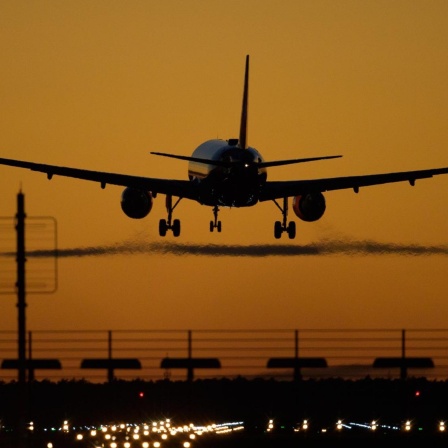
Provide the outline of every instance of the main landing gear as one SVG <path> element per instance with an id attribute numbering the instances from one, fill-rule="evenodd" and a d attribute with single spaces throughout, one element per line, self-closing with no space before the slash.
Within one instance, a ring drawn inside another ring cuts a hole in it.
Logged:
<path id="1" fill-rule="evenodd" d="M 283 232 L 287 232 L 289 239 L 294 239 L 296 235 L 296 224 L 294 221 L 290 221 L 287 225 L 288 203 L 286 196 L 283 200 L 283 207 L 280 206 L 275 199 L 273 201 L 282 213 L 283 217 L 282 221 L 276 221 L 274 227 L 274 235 L 276 239 L 280 239 Z"/>
<path id="2" fill-rule="evenodd" d="M 167 230 L 172 230 L 174 237 L 179 237 L 181 230 L 181 224 L 179 219 L 172 220 L 172 215 L 173 211 L 178 204 L 182 198 L 178 198 L 173 207 L 172 204 L 172 196 L 167 194 L 166 199 L 166 207 L 168 216 L 167 220 L 163 219 L 160 219 L 159 224 L 159 235 L 162 237 L 166 236 Z"/>
<path id="3" fill-rule="evenodd" d="M 214 219 L 215 220 L 210 221 L 210 232 L 213 232 L 215 228 L 216 228 L 218 232 L 221 232 L 222 228 L 222 225 L 220 220 L 218 220 L 218 214 L 219 210 L 218 206 L 215 205 L 213 209 Z"/>

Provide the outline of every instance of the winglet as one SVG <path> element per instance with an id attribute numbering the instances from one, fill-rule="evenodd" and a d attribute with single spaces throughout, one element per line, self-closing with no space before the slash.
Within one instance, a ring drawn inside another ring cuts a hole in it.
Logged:
<path id="1" fill-rule="evenodd" d="M 246 150 L 248 146 L 247 141 L 247 132 L 248 110 L 248 94 L 249 62 L 249 55 L 247 55 L 246 58 L 245 77 L 244 82 L 244 86 L 242 108 L 241 119 L 239 141 L 239 147 Z"/>

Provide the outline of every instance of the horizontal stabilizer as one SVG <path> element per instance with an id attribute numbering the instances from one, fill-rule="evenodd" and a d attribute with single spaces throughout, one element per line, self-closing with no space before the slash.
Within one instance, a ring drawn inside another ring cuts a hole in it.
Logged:
<path id="1" fill-rule="evenodd" d="M 215 160 L 198 158 L 194 157 L 177 155 L 165 153 L 155 152 L 151 152 L 151 154 L 156 155 L 173 158 L 188 161 L 202 163 L 212 165 L 225 167 L 229 167 L 232 163 L 228 161 Z"/>
<path id="2" fill-rule="evenodd" d="M 267 162 L 262 162 L 257 164 L 261 168 L 265 168 L 269 167 L 286 165 L 290 164 L 303 163 L 308 162 L 329 159 L 340 158 L 343 156 L 341 155 L 337 155 L 333 156 L 328 156 L 318 157 L 306 158 L 296 159 L 282 160 Z"/>
<path id="3" fill-rule="evenodd" d="M 202 163 L 217 166 L 226 167 L 230 167 L 240 163 L 244 163 L 247 164 L 247 160 L 243 162 L 238 160 L 232 161 L 215 160 L 199 158 L 194 157 L 177 155 L 165 153 L 157 152 L 151 152 L 151 154 L 156 155 L 178 159 L 188 161 Z M 292 164 L 329 159 L 339 158 L 343 155 L 338 155 L 334 156 L 325 156 L 321 157 L 305 158 L 284 160 L 280 160 L 268 162 L 254 162 L 257 167 L 262 168 Z"/>

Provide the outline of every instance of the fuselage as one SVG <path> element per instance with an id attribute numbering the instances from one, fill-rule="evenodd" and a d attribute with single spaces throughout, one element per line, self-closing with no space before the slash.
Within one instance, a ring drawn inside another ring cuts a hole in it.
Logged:
<path id="1" fill-rule="evenodd" d="M 189 161 L 188 173 L 189 179 L 197 185 L 199 192 L 199 203 L 213 206 L 218 205 L 232 207 L 242 207 L 255 205 L 258 201 L 259 194 L 267 178 L 266 168 L 258 168 L 257 164 L 264 161 L 260 153 L 254 148 L 250 147 L 243 149 L 238 146 L 238 140 L 225 140 L 214 139 L 205 142 L 198 146 L 192 154 L 192 158 L 210 160 L 210 164 L 194 161 Z"/>

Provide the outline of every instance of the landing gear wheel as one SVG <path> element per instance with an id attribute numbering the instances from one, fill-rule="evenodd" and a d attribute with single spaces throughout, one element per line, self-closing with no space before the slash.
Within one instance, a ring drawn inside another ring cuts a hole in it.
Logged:
<path id="1" fill-rule="evenodd" d="M 174 237 L 178 237 L 180 234 L 181 230 L 181 226 L 180 221 L 179 219 L 175 219 L 173 222 L 172 228 L 173 234 Z"/>
<path id="2" fill-rule="evenodd" d="M 168 230 L 172 230 L 174 237 L 179 237 L 181 230 L 181 224 L 179 219 L 172 220 L 173 211 L 178 204 L 182 198 L 178 198 L 174 206 L 172 203 L 172 196 L 167 194 L 166 199 L 166 208 L 168 215 L 167 219 L 160 219 L 159 224 L 159 236 L 165 237 Z"/>
<path id="3" fill-rule="evenodd" d="M 289 239 L 294 239 L 296 235 L 296 223 L 293 221 L 291 221 L 288 226 L 287 231 Z"/>
<path id="4" fill-rule="evenodd" d="M 282 224 L 280 221 L 276 221 L 274 227 L 274 236 L 276 239 L 280 239 L 283 231 Z"/>
<path id="5" fill-rule="evenodd" d="M 214 220 L 211 220 L 210 223 L 210 232 L 213 232 L 215 228 L 216 228 L 218 232 L 221 232 L 222 228 L 221 221 L 218 221 L 218 214 L 219 210 L 218 206 L 214 206 L 213 209 Z"/>
<path id="6" fill-rule="evenodd" d="M 287 232 L 289 239 L 294 239 L 296 235 L 296 224 L 294 221 L 290 221 L 287 225 L 288 205 L 288 198 L 284 196 L 283 201 L 283 208 L 280 204 L 279 205 L 275 199 L 273 200 L 275 204 L 281 212 L 283 217 L 282 221 L 276 221 L 274 227 L 274 235 L 276 239 L 280 239 L 283 232 Z"/>
<path id="7" fill-rule="evenodd" d="M 160 219 L 159 222 L 159 234 L 161 237 L 165 237 L 168 228 L 167 223 L 165 219 Z"/>

